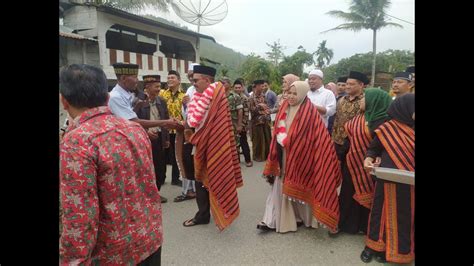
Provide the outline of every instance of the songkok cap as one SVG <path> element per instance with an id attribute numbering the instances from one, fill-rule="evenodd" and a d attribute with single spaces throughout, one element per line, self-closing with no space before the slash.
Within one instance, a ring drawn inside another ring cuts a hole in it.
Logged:
<path id="1" fill-rule="evenodd" d="M 359 80 L 360 81 L 365 84 L 369 84 L 369 80 L 367 76 L 364 74 L 360 72 L 354 71 L 350 71 L 348 78 L 353 79 Z"/>
<path id="2" fill-rule="evenodd" d="M 318 69 L 316 69 L 312 70 L 309 74 L 310 75 L 315 75 L 321 78 L 322 80 L 323 78 L 323 73 L 322 71 Z"/>
<path id="3" fill-rule="evenodd" d="M 216 73 L 216 69 L 211 67 L 205 66 L 197 65 L 193 67 L 193 73 L 196 74 L 202 74 L 214 77 Z"/>
<path id="4" fill-rule="evenodd" d="M 198 63 L 191 63 L 190 65 L 189 63 L 188 70 L 189 71 L 193 71 L 194 66 L 199 65 Z"/>
<path id="5" fill-rule="evenodd" d="M 116 63 L 114 64 L 113 65 L 114 71 L 116 75 L 138 75 L 138 70 L 139 66 L 138 64 L 122 63 Z"/>
<path id="6" fill-rule="evenodd" d="M 253 83 L 254 85 L 258 85 L 266 83 L 265 82 L 265 80 L 261 79 L 259 80 L 255 80 Z"/>
<path id="7" fill-rule="evenodd" d="M 147 84 L 155 82 L 160 82 L 160 77 L 161 79 L 160 75 L 145 75 L 144 74 L 143 79 L 144 84 Z"/>
<path id="8" fill-rule="evenodd" d="M 394 75 L 394 80 L 401 79 L 406 80 L 410 82 L 412 81 L 413 77 L 413 75 L 411 73 L 407 72 L 399 72 Z"/>
<path id="9" fill-rule="evenodd" d="M 415 73 L 415 66 L 410 66 L 406 68 L 405 72 L 411 73 Z"/>
<path id="10" fill-rule="evenodd" d="M 346 83 L 348 77 L 346 76 L 341 76 L 343 77 L 339 77 L 337 80 L 337 83 L 343 82 L 341 83 Z"/>

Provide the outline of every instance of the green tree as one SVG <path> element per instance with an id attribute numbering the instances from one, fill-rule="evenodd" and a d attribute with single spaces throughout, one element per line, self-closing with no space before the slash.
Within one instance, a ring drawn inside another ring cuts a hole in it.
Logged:
<path id="1" fill-rule="evenodd" d="M 391 4 L 390 0 L 352 0 L 349 8 L 350 12 L 346 12 L 335 10 L 327 12 L 327 14 L 344 19 L 347 22 L 325 32 L 336 30 L 349 30 L 357 32 L 363 29 L 368 29 L 373 31 L 373 49 L 372 56 L 373 54 L 372 69 L 372 77 L 375 77 L 376 63 L 376 43 L 377 31 L 384 27 L 388 26 L 403 27 L 399 24 L 390 22 L 387 22 L 387 15 L 385 11 Z M 373 87 L 374 81 L 372 78 L 371 84 Z"/>
<path id="2" fill-rule="evenodd" d="M 365 73 L 370 73 L 372 66 L 372 52 L 362 54 L 356 54 L 348 58 L 343 58 L 336 64 L 334 64 L 323 69 L 324 75 L 324 83 L 336 81 L 338 77 L 348 75 L 349 71 L 353 70 Z M 392 73 L 404 71 L 406 67 L 414 64 L 415 58 L 414 53 L 406 50 L 387 50 L 376 54 L 377 61 L 376 72 L 383 72 Z M 375 80 L 372 77 L 371 80 Z"/>
<path id="3" fill-rule="evenodd" d="M 102 5 L 107 5 L 116 8 L 128 11 L 137 12 L 149 8 L 156 8 L 160 10 L 160 11 L 169 12 L 169 7 L 172 0 L 95 0 L 95 4 Z"/>
<path id="4" fill-rule="evenodd" d="M 285 56 L 283 60 L 280 64 L 278 68 L 281 77 L 282 76 L 288 74 L 294 74 L 300 77 L 302 76 L 303 72 L 304 65 L 310 65 L 314 63 L 313 56 L 314 55 L 307 52 L 303 49 L 300 49 L 292 55 L 290 56 Z"/>
<path id="5" fill-rule="evenodd" d="M 330 65 L 329 64 L 334 55 L 333 50 L 326 47 L 326 40 L 323 40 L 319 45 L 318 49 L 317 50 L 314 54 L 317 56 L 316 59 L 316 65 L 318 68 L 322 68 L 326 65 Z"/>
<path id="6" fill-rule="evenodd" d="M 246 84 L 249 84 L 255 80 L 260 79 L 270 79 L 272 75 L 272 68 L 273 68 L 272 64 L 261 57 L 252 53 L 248 56 L 246 61 L 242 64 L 240 73 L 242 78 L 244 79 Z"/>
<path id="7" fill-rule="evenodd" d="M 266 52 L 267 55 L 269 59 L 273 64 L 275 67 L 278 66 L 279 60 L 283 58 L 284 56 L 283 52 L 281 51 L 286 48 L 284 47 L 280 44 L 280 40 L 278 38 L 278 41 L 274 41 L 274 43 L 272 44 L 266 43 L 266 44 L 271 50 L 270 52 Z"/>
<path id="8" fill-rule="evenodd" d="M 222 77 L 227 77 L 227 76 L 229 72 L 229 68 L 228 70 L 227 66 L 222 66 L 222 69 L 221 67 L 220 72 Z"/>

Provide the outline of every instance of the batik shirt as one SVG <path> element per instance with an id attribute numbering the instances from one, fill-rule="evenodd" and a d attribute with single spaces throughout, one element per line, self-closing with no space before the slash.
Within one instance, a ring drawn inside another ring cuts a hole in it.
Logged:
<path id="1" fill-rule="evenodd" d="M 160 96 L 164 99 L 167 104 L 167 106 L 170 118 L 175 118 L 179 120 L 180 121 L 184 121 L 184 119 L 182 113 L 182 104 L 185 94 L 181 88 L 181 86 L 177 91 L 176 93 L 173 93 L 170 88 L 166 90 L 161 90 L 159 96 Z M 176 132 L 174 129 L 169 131 L 170 133 L 175 134 Z"/>
<path id="2" fill-rule="evenodd" d="M 349 95 L 345 95 L 342 99 L 340 99 L 337 103 L 335 118 L 332 131 L 332 139 L 336 144 L 343 145 L 344 143 L 344 139 L 347 138 L 347 133 L 345 132 L 344 125 L 346 122 L 350 120 L 357 115 L 360 111 L 360 102 L 364 97 L 364 93 L 355 97 L 354 99 L 350 100 Z"/>
<path id="3" fill-rule="evenodd" d="M 150 141 L 143 127 L 137 123 L 114 116 L 108 107 L 91 108 L 73 120 L 65 135 L 60 147 L 60 193 L 63 212 L 61 222 L 63 227 L 60 239 L 60 265 L 135 265 L 150 256 L 162 245 L 162 225 L 160 196 L 156 184 Z"/>
<path id="4" fill-rule="evenodd" d="M 250 96 L 249 101 L 249 108 L 251 113 L 252 121 L 253 125 L 259 125 L 268 123 L 270 120 L 270 115 L 265 114 L 265 110 L 269 110 L 268 105 L 266 105 L 266 108 L 257 105 L 261 103 L 267 104 L 263 93 L 257 96 L 256 97 L 255 93 Z"/>

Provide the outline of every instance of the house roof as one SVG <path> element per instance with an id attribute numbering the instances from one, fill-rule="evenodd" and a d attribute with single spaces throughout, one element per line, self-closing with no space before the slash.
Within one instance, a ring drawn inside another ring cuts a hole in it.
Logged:
<path id="1" fill-rule="evenodd" d="M 81 40 L 86 40 L 90 41 L 99 42 L 95 39 L 86 37 L 78 34 L 66 32 L 60 30 L 59 32 L 59 36 L 61 36 L 67 38 Z"/>
<path id="2" fill-rule="evenodd" d="M 97 10 L 114 15 L 125 18 L 141 22 L 149 25 L 156 26 L 178 32 L 196 37 L 204 38 L 216 42 L 214 38 L 210 36 L 187 30 L 167 24 L 150 19 L 140 16 L 129 13 L 109 6 L 102 5 L 97 7 Z"/>

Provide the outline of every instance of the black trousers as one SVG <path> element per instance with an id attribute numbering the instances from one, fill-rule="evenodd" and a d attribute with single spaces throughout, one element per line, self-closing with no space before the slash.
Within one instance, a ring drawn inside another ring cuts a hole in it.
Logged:
<path id="1" fill-rule="evenodd" d="M 193 157 L 192 153 L 193 145 L 189 143 L 187 143 L 183 145 L 183 165 L 185 169 L 184 169 L 186 173 L 188 181 L 189 180 L 195 180 L 194 174 L 195 176 L 194 168 Z"/>
<path id="2" fill-rule="evenodd" d="M 352 180 L 346 161 L 345 156 L 341 155 L 346 153 L 340 150 L 345 148 L 341 145 L 335 144 L 336 149 L 336 153 L 342 156 L 338 156 L 340 160 L 342 175 L 343 177 L 339 199 L 340 216 L 338 228 L 343 232 L 354 234 L 358 233 L 360 231 L 367 233 L 368 221 L 370 210 L 359 204 L 353 197 L 355 193 L 355 189 Z"/>
<path id="3" fill-rule="evenodd" d="M 155 171 L 156 181 L 158 189 L 159 190 L 164 183 L 166 176 L 166 156 L 164 148 L 163 150 L 162 142 L 161 133 L 160 131 L 158 139 L 154 140 L 151 141 L 152 147 L 152 154 L 154 167 Z"/>
<path id="4" fill-rule="evenodd" d="M 143 261 L 137 264 L 139 266 L 160 266 L 161 264 L 161 245 L 160 248 Z"/>
<path id="5" fill-rule="evenodd" d="M 198 181 L 195 182 L 196 192 L 196 202 L 198 207 L 198 211 L 195 215 L 194 219 L 195 219 L 196 223 L 209 223 L 210 219 L 210 209 L 209 192 L 204 188 L 202 183 Z M 183 151 L 183 158 L 185 170 L 187 174 L 195 181 L 194 160 L 192 153 L 193 145 L 191 144 L 184 144 Z"/>
<path id="6" fill-rule="evenodd" d="M 245 162 L 251 162 L 251 158 L 250 151 L 248 143 L 246 131 L 242 131 L 241 133 L 240 131 L 240 145 L 242 149 L 243 154 L 245 159 Z M 240 158 L 240 155 L 237 156 Z"/>
<path id="7" fill-rule="evenodd" d="M 195 182 L 196 190 L 196 200 L 198 207 L 198 211 L 195 215 L 194 220 L 198 223 L 209 223 L 210 221 L 210 207 L 209 192 L 204 188 L 202 183 L 198 181 Z"/>
<path id="8" fill-rule="evenodd" d="M 175 144 L 176 134 L 171 133 L 169 134 L 170 138 L 170 146 L 167 150 L 167 155 L 172 166 L 172 183 L 180 181 L 179 180 L 179 174 L 180 176 L 179 170 L 176 159 L 175 152 Z"/>

